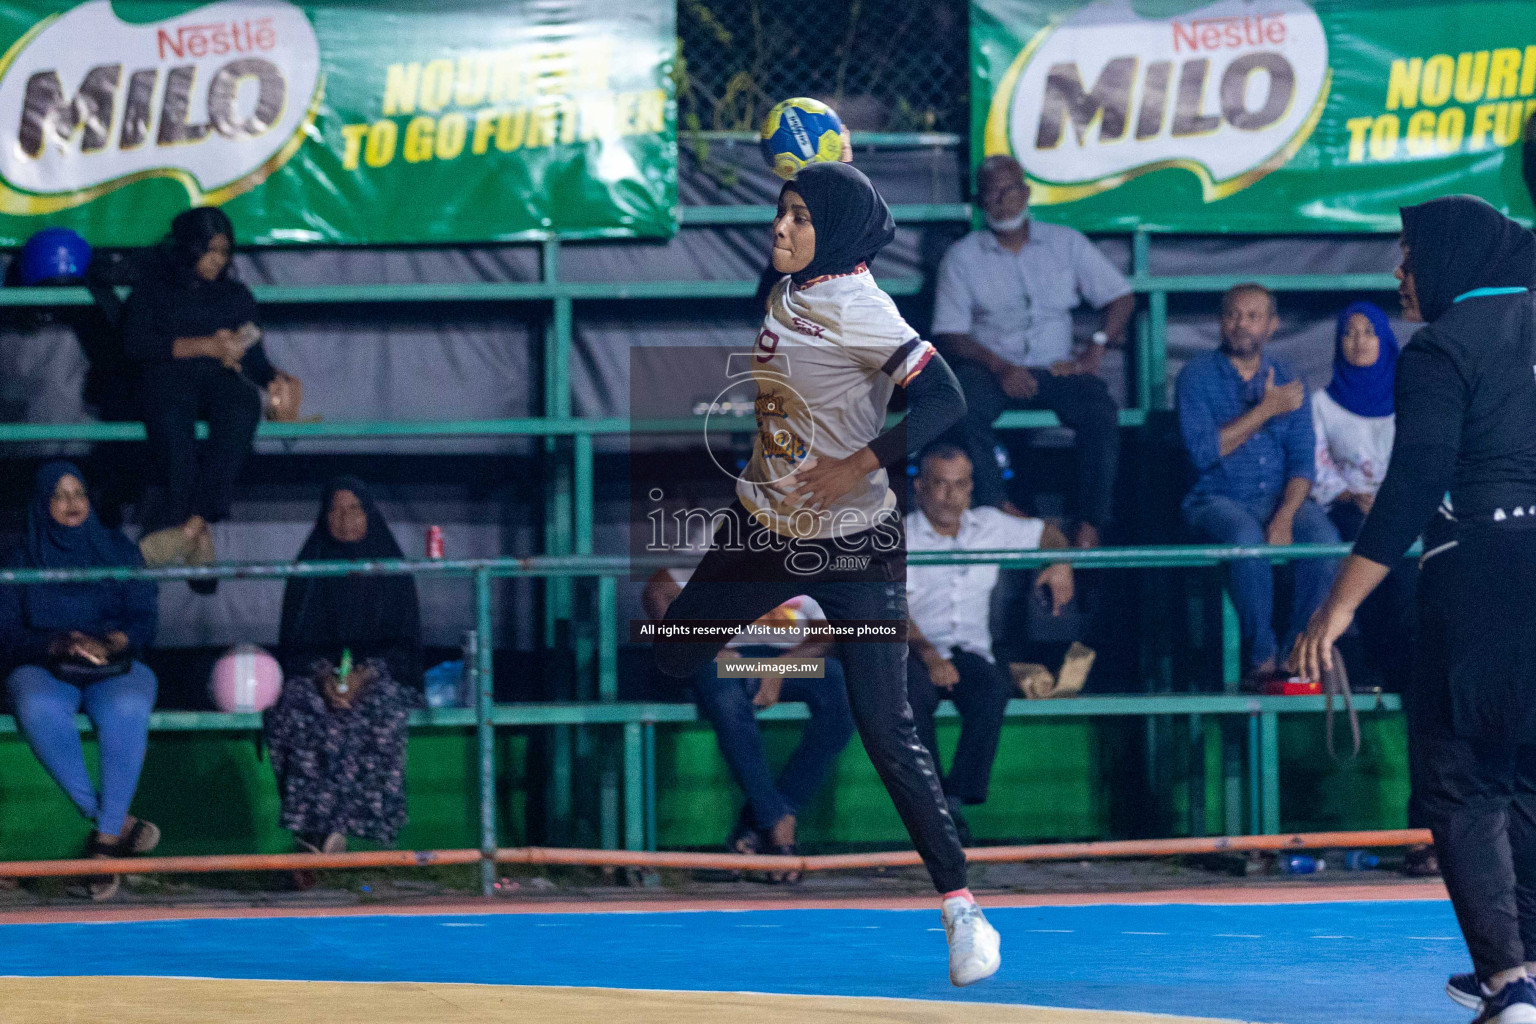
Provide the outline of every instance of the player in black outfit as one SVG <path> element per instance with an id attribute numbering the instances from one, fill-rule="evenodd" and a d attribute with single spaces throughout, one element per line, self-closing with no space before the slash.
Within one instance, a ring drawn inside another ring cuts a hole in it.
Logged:
<path id="1" fill-rule="evenodd" d="M 1454 195 L 1402 210 L 1404 263 L 1398 272 L 1405 316 L 1426 322 L 1400 355 L 1396 381 L 1396 435 L 1387 477 L 1335 586 L 1293 651 L 1293 667 L 1311 679 L 1331 667 L 1331 648 L 1363 600 L 1422 532 L 1425 550 L 1420 589 L 1421 651 L 1407 697 L 1413 815 L 1433 831 L 1442 872 L 1476 971 L 1452 979 L 1448 994 L 1480 1012 L 1476 1022 L 1536 1023 L 1536 989 L 1526 965 L 1536 966 L 1536 303 L 1536 237 L 1480 199 Z"/>

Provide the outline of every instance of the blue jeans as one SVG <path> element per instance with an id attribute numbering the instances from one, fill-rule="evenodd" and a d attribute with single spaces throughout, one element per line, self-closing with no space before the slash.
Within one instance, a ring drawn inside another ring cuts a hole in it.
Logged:
<path id="1" fill-rule="evenodd" d="M 1274 584 L 1272 566 L 1267 560 L 1239 560 L 1229 564 L 1230 585 L 1243 639 L 1248 647 L 1247 666 L 1251 669 L 1289 654 L 1289 646 L 1327 595 L 1339 565 L 1332 559 L 1303 559 L 1291 563 L 1294 582 L 1292 605 L 1285 647 L 1278 646 L 1273 627 Z M 1268 502 L 1242 503 L 1220 495 L 1189 498 L 1184 507 L 1185 522 L 1199 539 L 1222 544 L 1258 546 L 1266 544 L 1266 531 L 1274 506 Z M 1339 533 L 1322 508 L 1310 499 L 1303 502 L 1293 521 L 1294 543 L 1339 543 Z"/>
<path id="2" fill-rule="evenodd" d="M 104 835 L 119 835 L 139 780 L 147 745 L 149 718 L 157 695 L 157 678 L 145 664 L 135 661 L 129 672 L 82 687 L 62 681 L 41 666 L 28 665 L 15 669 L 6 681 L 20 728 L 39 761 L 79 810 Z M 96 727 L 99 742 L 101 786 L 99 794 L 91 781 L 85 763 L 80 736 L 73 719 L 82 707 Z"/>
<path id="3" fill-rule="evenodd" d="M 841 663 L 835 656 L 827 656 L 824 679 L 785 678 L 780 701 L 806 703 L 811 716 L 805 724 L 798 744 L 775 782 L 764 751 L 753 702 L 760 685 L 760 679 L 718 678 L 714 661 L 699 669 L 692 683 L 699 713 L 714 725 L 718 746 L 731 772 L 745 794 L 751 822 L 759 829 L 768 830 L 786 815 L 798 813 L 811 800 L 855 730 Z M 770 656 L 782 653 L 776 648 L 743 647 L 743 657 Z"/>

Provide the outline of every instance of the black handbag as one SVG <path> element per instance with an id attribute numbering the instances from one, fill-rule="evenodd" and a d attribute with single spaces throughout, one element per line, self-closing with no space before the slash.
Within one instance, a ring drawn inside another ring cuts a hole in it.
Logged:
<path id="1" fill-rule="evenodd" d="M 51 674 L 62 681 L 78 686 L 86 686 L 110 678 L 125 674 L 131 669 L 133 660 L 130 654 L 125 651 L 100 665 L 77 658 L 54 659 L 47 667 Z"/>

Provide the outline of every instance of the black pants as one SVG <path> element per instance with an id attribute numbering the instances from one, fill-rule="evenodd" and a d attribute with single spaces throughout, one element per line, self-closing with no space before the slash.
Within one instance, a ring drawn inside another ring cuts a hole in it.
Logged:
<path id="1" fill-rule="evenodd" d="M 729 522 L 717 529 L 714 543 L 668 611 L 665 621 L 708 620 L 731 625 L 730 633 L 754 621 L 793 596 L 806 595 L 816 600 L 831 621 L 866 619 L 906 622 L 905 557 L 899 538 L 894 550 L 879 548 L 868 530 L 864 545 L 799 542 L 802 550 L 821 546 L 837 555 L 871 556 L 866 570 L 802 575 L 787 566 L 783 551 L 767 550 L 766 531 L 733 502 Z M 864 745 L 939 893 L 966 886 L 966 861 L 930 754 L 918 737 L 908 701 L 905 642 L 846 641 L 838 645 L 855 725 Z M 717 644 L 659 639 L 653 648 L 657 667 L 667 675 L 684 680 L 714 659 L 728 635 Z"/>
<path id="2" fill-rule="evenodd" d="M 1426 550 L 1439 551 L 1424 561 L 1420 577 L 1420 638 L 1417 668 L 1407 699 L 1412 794 L 1410 820 L 1432 830 L 1442 874 L 1480 981 L 1536 958 L 1536 723 L 1533 719 L 1531 646 L 1536 624 L 1536 527 L 1515 519 L 1495 527 L 1466 521 L 1451 529 L 1436 521 L 1425 537 Z"/>
<path id="3" fill-rule="evenodd" d="M 1442 874 L 1480 981 L 1536 958 L 1536 745 L 1515 745 L 1463 739 L 1410 717 L 1410 753 L 1414 807 L 1411 817 L 1431 829 Z"/>
<path id="4" fill-rule="evenodd" d="M 937 744 L 935 712 L 941 699 L 951 698 L 962 719 L 961 732 L 950 770 L 942 779 L 945 795 L 970 805 L 985 802 L 1011 688 L 1003 673 L 995 664 L 976 654 L 955 647 L 950 657 L 958 672 L 959 682 L 947 690 L 934 685 L 922 660 L 909 656 L 907 667 L 908 693 L 919 736 L 938 766 L 940 762 Z"/>
<path id="5" fill-rule="evenodd" d="M 978 505 L 1001 505 L 1008 497 L 994 453 L 998 442 L 991 423 L 1007 408 L 1047 409 L 1076 433 L 1077 465 L 1074 506 L 1076 517 L 1101 529 L 1110 520 L 1120 447 L 1118 409 L 1103 380 L 1095 375 L 1056 376 L 1043 367 L 1032 370 L 1040 388 L 1034 399 L 1016 402 L 1005 394 L 997 378 L 983 365 L 967 360 L 956 360 L 952 366 L 966 399 L 967 411 L 958 428 L 973 465 L 974 503 Z"/>
<path id="6" fill-rule="evenodd" d="M 177 525 L 196 513 L 212 523 L 226 518 L 232 503 L 235 483 L 248 456 L 261 414 L 261 394 L 252 383 L 211 358 L 175 359 L 145 366 L 140 377 L 144 420 L 150 449 L 166 478 L 168 493 L 163 525 Z M 209 422 L 209 437 L 200 454 L 194 427 L 200 415 Z"/>

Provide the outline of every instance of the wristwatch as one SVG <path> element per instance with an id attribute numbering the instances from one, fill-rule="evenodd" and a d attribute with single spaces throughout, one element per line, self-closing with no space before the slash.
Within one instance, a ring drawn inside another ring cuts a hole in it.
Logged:
<path id="1" fill-rule="evenodd" d="M 1106 332 L 1102 330 L 1097 330 L 1091 336 L 1091 340 L 1093 344 L 1100 346 L 1106 346 L 1109 341 L 1109 337 Z"/>

